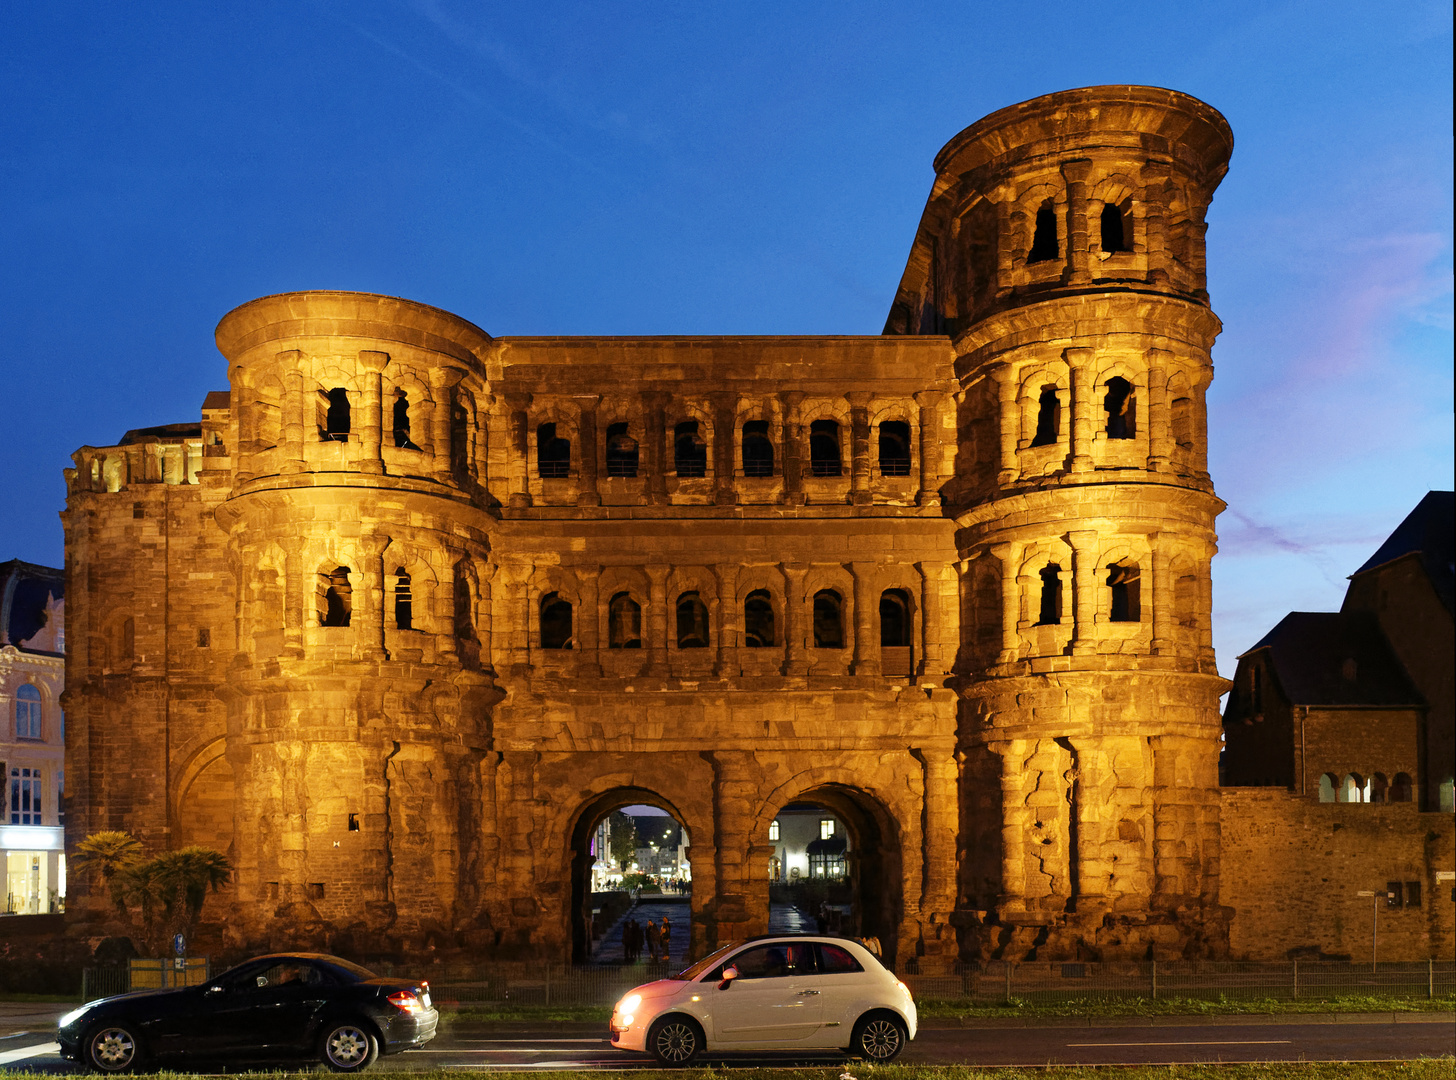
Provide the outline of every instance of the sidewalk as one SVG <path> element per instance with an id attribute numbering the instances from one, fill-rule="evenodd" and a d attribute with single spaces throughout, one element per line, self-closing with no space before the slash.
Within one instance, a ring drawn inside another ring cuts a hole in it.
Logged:
<path id="1" fill-rule="evenodd" d="M 0 1037 L 23 1032 L 33 1032 L 48 1033 L 53 1032 L 60 1017 L 77 1007 L 77 1003 L 37 1002 L 21 1002 L 0 1000 Z"/>

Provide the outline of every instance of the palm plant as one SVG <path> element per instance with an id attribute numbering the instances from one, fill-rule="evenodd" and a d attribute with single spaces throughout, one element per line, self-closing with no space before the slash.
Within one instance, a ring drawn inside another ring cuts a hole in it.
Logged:
<path id="1" fill-rule="evenodd" d="M 121 831 L 101 831 L 88 836 L 77 845 L 72 857 L 74 862 L 83 868 L 99 871 L 103 883 L 121 914 L 127 914 L 126 880 L 127 872 L 141 861 L 142 846 L 132 834 Z"/>

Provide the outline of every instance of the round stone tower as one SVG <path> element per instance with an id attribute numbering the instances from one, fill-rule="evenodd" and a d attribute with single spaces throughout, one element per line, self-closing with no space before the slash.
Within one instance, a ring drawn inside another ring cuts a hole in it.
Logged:
<path id="1" fill-rule="evenodd" d="M 1205 293 L 1204 215 L 1232 151 L 1231 129 L 1217 111 L 1187 95 L 1148 87 L 1104 86 L 1052 94 L 993 113 L 959 134 L 936 157 L 937 179 L 886 332 L 951 334 L 960 386 L 957 478 L 945 494 L 957 524 L 963 600 L 963 646 L 958 662 L 963 783 L 960 933 L 965 956 L 1056 959 L 1160 958 L 1221 952 L 1227 920 L 1218 903 L 1218 699 L 1226 684 L 1216 675 L 1210 637 L 1210 567 L 1219 502 L 1206 473 L 1205 393 L 1213 374 L 1209 351 L 1220 328 Z"/>
<path id="2" fill-rule="evenodd" d="M 218 325 L 217 343 L 229 362 L 236 478 L 232 494 L 217 511 L 236 581 L 236 653 L 227 683 L 228 751 L 236 792 L 238 888 L 236 924 L 275 947 L 281 941 L 321 945 L 326 927 L 333 947 L 376 948 L 490 925 L 479 865 L 496 833 L 480 778 L 493 684 L 489 670 L 483 424 L 476 423 L 492 339 L 462 318 L 416 303 L 362 293 L 312 292 L 265 297 L 234 309 Z"/>

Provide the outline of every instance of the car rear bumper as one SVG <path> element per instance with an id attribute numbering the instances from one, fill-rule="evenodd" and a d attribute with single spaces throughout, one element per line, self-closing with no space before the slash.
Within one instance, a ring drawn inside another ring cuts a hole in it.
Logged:
<path id="1" fill-rule="evenodd" d="M 392 1054 L 421 1047 L 433 1039 L 437 1031 L 439 1015 L 437 1010 L 430 1008 L 415 1014 L 401 1014 L 392 1018 L 384 1028 L 381 1049 L 382 1054 Z"/>

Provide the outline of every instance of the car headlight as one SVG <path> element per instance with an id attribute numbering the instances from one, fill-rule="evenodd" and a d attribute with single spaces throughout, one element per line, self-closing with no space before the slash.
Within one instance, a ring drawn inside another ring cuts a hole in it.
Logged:
<path id="1" fill-rule="evenodd" d="M 62 1016 L 57 1023 L 58 1029 L 64 1029 L 74 1024 L 86 1014 L 92 1008 L 91 1004 L 86 1004 Z"/>
<path id="2" fill-rule="evenodd" d="M 627 996 L 618 1003 L 616 1010 L 619 1014 L 625 1015 L 634 1013 L 641 1003 L 641 995 L 633 993 Z"/>

